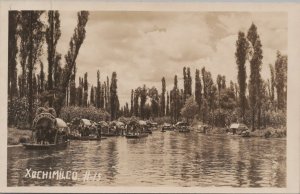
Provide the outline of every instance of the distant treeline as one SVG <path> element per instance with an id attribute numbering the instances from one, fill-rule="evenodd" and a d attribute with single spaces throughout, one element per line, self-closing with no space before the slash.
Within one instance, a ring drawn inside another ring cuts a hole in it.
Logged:
<path id="1" fill-rule="evenodd" d="M 88 84 L 88 76 L 87 72 L 81 78 L 79 75 L 78 87 L 75 82 L 77 68 L 76 59 L 86 35 L 85 27 L 88 20 L 89 13 L 85 11 L 78 12 L 78 22 L 70 41 L 68 53 L 64 56 L 65 60 L 62 63 L 62 55 L 55 50 L 61 34 L 60 27 L 60 16 L 59 11 L 9 11 L 8 95 L 8 124 L 18 124 L 22 114 L 22 122 L 30 124 L 34 115 L 36 107 L 41 106 L 55 107 L 59 117 L 62 111 L 64 116 L 80 111 L 82 106 L 82 113 L 87 112 L 89 107 L 91 112 L 96 111 L 97 118 L 102 118 L 114 120 L 120 117 L 129 117 L 134 116 L 143 119 L 163 119 L 173 123 L 186 118 L 188 122 L 193 119 L 215 126 L 223 127 L 233 122 L 241 122 L 251 125 L 253 129 L 269 126 L 285 126 L 286 119 L 287 73 L 287 56 L 277 53 L 277 59 L 274 59 L 275 64 L 268 64 L 270 68 L 270 79 L 264 80 L 261 76 L 263 53 L 261 42 L 256 25 L 252 24 L 247 33 L 238 32 L 238 39 L 236 43 L 236 61 L 238 72 L 238 83 L 229 82 L 228 84 L 224 75 L 217 75 L 217 79 L 213 80 L 211 73 L 204 67 L 197 69 L 193 74 L 188 67 L 183 67 L 183 89 L 179 87 L 177 75 L 174 76 L 174 85 L 172 90 L 167 91 L 165 76 L 161 80 L 162 86 L 160 90 L 154 87 L 149 88 L 145 85 L 131 90 L 131 97 L 130 102 L 121 107 L 119 101 L 117 89 L 117 73 L 113 72 L 111 78 L 107 77 L 105 81 L 101 82 L 100 77 L 100 71 L 97 72 L 97 86 Z M 47 50 L 47 69 L 45 69 L 41 57 L 45 43 Z M 249 61 L 250 74 L 247 80 L 246 65 Z M 17 63 L 22 68 L 18 71 Z M 62 107 L 78 107 L 68 109 Z M 46 22 L 40 18 L 47 18 Z M 191 82 L 195 83 L 193 88 Z"/>

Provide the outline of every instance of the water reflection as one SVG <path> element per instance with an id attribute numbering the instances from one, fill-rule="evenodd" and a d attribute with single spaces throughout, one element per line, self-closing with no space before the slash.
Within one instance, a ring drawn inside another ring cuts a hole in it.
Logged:
<path id="1" fill-rule="evenodd" d="M 245 139 L 237 137 L 227 136 L 207 136 L 193 132 L 186 134 L 182 134 L 168 131 L 164 133 L 156 131 L 146 138 L 138 139 L 127 139 L 123 137 L 114 137 L 106 139 L 101 142 L 93 141 L 72 141 L 70 145 L 66 150 L 52 151 L 42 151 L 26 150 L 21 147 L 8 148 L 8 186 L 51 185 L 68 185 L 127 186 L 202 186 L 200 187 L 213 186 L 252 187 L 286 187 L 286 139 L 267 139 L 255 138 Z M 92 173 L 101 173 L 101 181 L 65 180 L 40 180 L 25 178 L 26 169 L 30 168 L 37 170 L 51 170 L 76 171 L 82 177 L 87 170 Z"/>

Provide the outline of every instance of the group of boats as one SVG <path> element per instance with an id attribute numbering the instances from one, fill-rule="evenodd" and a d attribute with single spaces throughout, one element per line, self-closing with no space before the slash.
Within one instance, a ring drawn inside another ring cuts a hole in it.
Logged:
<path id="1" fill-rule="evenodd" d="M 191 127 L 187 124 L 189 123 L 183 122 L 177 122 L 177 123 L 173 125 L 168 123 L 164 123 L 162 127 L 161 132 L 172 131 L 177 131 L 182 133 L 186 133 L 191 131 Z"/>
<path id="2" fill-rule="evenodd" d="M 122 136 L 131 139 L 135 139 L 147 137 L 148 135 L 152 134 L 152 131 L 158 128 L 158 124 L 154 122 L 139 120 L 130 120 L 126 122 L 117 121 L 107 122 L 104 121 L 96 122 L 86 119 L 80 118 L 75 118 L 69 123 L 67 123 L 61 119 L 56 117 L 55 109 L 51 108 L 39 108 L 33 121 L 32 130 L 32 138 L 31 142 L 22 144 L 26 149 L 40 149 L 65 148 L 70 142 L 70 140 L 95 141 L 100 141 L 109 137 Z M 161 132 L 172 131 L 176 131 L 182 133 L 188 133 L 193 129 L 185 122 L 178 122 L 174 125 L 165 123 L 161 126 Z M 238 135 L 245 137 L 249 137 L 249 130 L 246 125 L 237 123 L 235 123 L 225 130 L 227 134 Z M 195 129 L 200 133 L 207 133 L 209 127 L 206 125 L 200 125 Z"/>
<path id="3" fill-rule="evenodd" d="M 70 140 L 95 141 L 100 141 L 105 139 L 109 137 L 123 136 L 129 139 L 134 139 L 146 137 L 150 134 L 152 134 L 152 131 L 157 128 L 157 123 L 152 122 L 148 121 L 139 120 L 134 120 L 124 123 L 119 121 L 105 122 L 106 121 L 95 122 L 87 119 L 77 118 L 73 119 L 70 123 L 67 123 L 60 118 L 56 118 L 56 114 L 54 109 L 41 108 L 37 110 L 37 114 L 33 121 L 32 130 L 32 138 L 31 142 L 22 144 L 26 149 L 42 149 L 61 148 L 65 148 L 70 142 Z"/>

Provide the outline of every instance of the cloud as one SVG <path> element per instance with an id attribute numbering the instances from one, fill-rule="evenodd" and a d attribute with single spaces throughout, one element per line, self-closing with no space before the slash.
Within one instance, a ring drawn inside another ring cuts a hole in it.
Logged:
<path id="1" fill-rule="evenodd" d="M 194 78 L 195 68 L 199 69 L 205 66 L 207 70 L 211 71 L 214 78 L 219 74 L 225 74 L 228 84 L 230 80 L 236 81 L 237 73 L 235 61 L 235 45 L 238 31 L 247 31 L 253 21 L 257 25 L 262 42 L 264 57 L 262 71 L 263 77 L 269 76 L 268 64 L 276 61 L 276 50 L 285 52 L 287 48 L 287 13 L 271 12 L 266 13 L 256 12 L 134 12 L 114 12 L 110 11 L 98 12 L 92 11 L 86 29 L 87 34 L 77 59 L 78 76 L 83 76 L 84 72 L 88 72 L 89 82 L 94 85 L 96 84 L 96 73 L 99 68 L 101 75 L 101 82 L 105 81 L 107 76 L 111 77 L 113 71 L 117 71 L 118 83 L 118 94 L 122 105 L 130 101 L 130 94 L 132 89 L 145 84 L 149 87 L 155 86 L 161 91 L 161 77 L 166 77 L 167 89 L 171 89 L 173 85 L 174 74 L 178 75 L 180 88 L 182 88 L 182 69 L 185 65 L 190 67 Z M 77 22 L 76 12 L 61 12 L 61 23 L 62 35 L 58 45 L 58 51 L 64 55 L 67 53 L 69 42 Z"/>

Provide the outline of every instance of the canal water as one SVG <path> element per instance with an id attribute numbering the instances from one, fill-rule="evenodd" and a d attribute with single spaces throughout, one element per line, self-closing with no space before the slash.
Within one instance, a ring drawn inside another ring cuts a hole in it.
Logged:
<path id="1" fill-rule="evenodd" d="M 32 150 L 26 150 L 22 147 L 16 147 L 8 148 L 8 157 L 7 186 L 76 186 L 83 185 L 106 186 L 192 186 L 209 187 L 213 186 L 246 187 L 286 187 L 286 139 L 243 138 L 236 136 L 209 136 L 194 132 L 184 134 L 171 131 L 164 132 L 154 131 L 152 135 L 141 139 L 127 139 L 123 137 L 112 137 L 102 141 L 72 141 L 67 149 L 42 151 Z M 58 170 L 63 173 L 68 171 L 75 172 L 77 176 L 75 180 L 55 179 L 36 179 L 31 173 L 41 171 L 45 173 Z M 29 170 L 31 174 L 30 178 L 27 173 Z"/>

